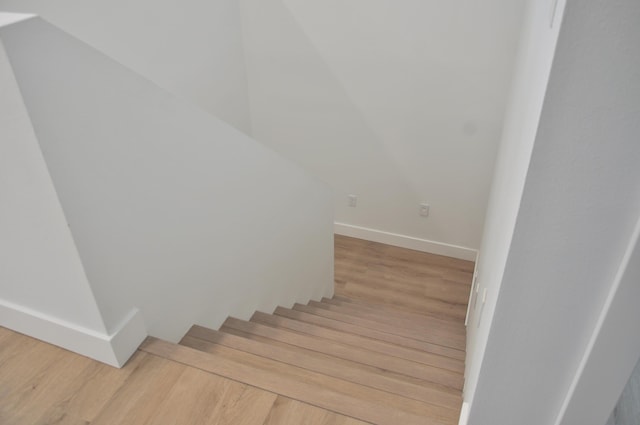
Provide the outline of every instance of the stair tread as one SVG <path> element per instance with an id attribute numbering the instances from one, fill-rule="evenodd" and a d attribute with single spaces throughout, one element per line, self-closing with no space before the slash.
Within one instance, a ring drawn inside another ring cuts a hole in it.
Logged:
<path id="1" fill-rule="evenodd" d="M 403 317 L 383 309 L 376 310 L 357 305 L 328 299 L 324 298 L 321 302 L 313 301 L 309 301 L 308 306 L 322 308 L 351 316 L 358 319 L 362 319 L 406 330 L 410 330 L 419 334 L 427 332 L 446 334 L 461 338 L 465 338 L 466 334 L 465 329 L 463 324 L 458 324 L 448 323 L 427 317 L 423 320 L 414 320 Z"/>
<path id="2" fill-rule="evenodd" d="M 348 278 L 350 282 L 373 288 L 386 288 L 389 281 L 393 281 L 394 288 L 404 295 L 424 297 L 453 304 L 467 303 L 472 274 L 469 274 L 465 282 L 461 282 L 457 279 L 453 280 L 438 273 L 417 273 L 413 270 L 404 269 L 400 266 L 389 267 L 381 264 L 369 262 L 359 270 L 348 266 L 352 259 L 346 263 L 336 262 L 337 266 L 343 273 L 358 270 L 358 273 L 349 273 Z M 336 276 L 341 277 L 340 271 Z"/>
<path id="3" fill-rule="evenodd" d="M 406 347 L 353 333 L 334 329 L 323 326 L 278 315 L 271 315 L 257 311 L 253 316 L 251 320 L 272 326 L 284 328 L 314 336 L 319 337 L 381 353 L 441 368 L 460 373 L 464 373 L 464 361 L 441 355 Z"/>
<path id="4" fill-rule="evenodd" d="M 342 279 L 336 271 L 336 293 L 345 296 L 356 298 L 360 298 L 379 303 L 385 303 L 399 309 L 417 312 L 417 313 L 438 318 L 444 320 L 448 320 L 458 323 L 463 323 L 466 315 L 466 311 L 467 307 L 466 303 L 453 303 L 444 301 L 426 296 L 417 296 L 396 291 L 383 286 L 373 286 L 365 282 L 359 282 L 352 279 Z"/>
<path id="5" fill-rule="evenodd" d="M 324 375 L 230 348 L 218 345 L 215 353 L 201 351 L 148 337 L 139 349 L 146 352 L 188 365 L 269 391 L 368 422 L 381 425 L 412 424 L 453 425 L 457 423 L 458 411 L 410 399 Z"/>
<path id="6" fill-rule="evenodd" d="M 338 296 L 331 298 L 323 298 L 322 303 L 330 304 L 347 308 L 352 312 L 367 313 L 366 317 L 371 318 L 382 315 L 392 318 L 422 326 L 439 326 L 457 334 L 466 335 L 466 328 L 464 323 L 454 322 L 433 317 L 396 308 L 381 304 L 371 303 L 361 300 Z"/>
<path id="7" fill-rule="evenodd" d="M 448 388 L 426 382 L 421 380 L 400 375 L 378 368 L 351 361 L 338 358 L 254 335 L 253 338 L 249 338 L 247 333 L 237 330 L 233 333 L 223 332 L 197 326 L 193 326 L 180 343 L 205 352 L 216 347 L 211 344 L 218 344 L 310 370 L 327 375 L 392 393 L 405 397 L 438 405 L 452 409 L 460 408 L 461 400 L 459 391 L 452 391 Z"/>
<path id="8" fill-rule="evenodd" d="M 337 342 L 311 336 L 282 328 L 276 328 L 256 322 L 249 322 L 229 317 L 223 324 L 223 328 L 232 328 L 253 334 L 273 339 L 293 345 L 341 358 L 346 360 L 350 360 L 391 371 L 397 373 L 439 384 L 456 389 L 461 389 L 463 384 L 463 376 L 455 372 L 370 351 Z"/>
<path id="9" fill-rule="evenodd" d="M 445 331 L 434 329 L 425 329 L 422 331 L 411 329 L 405 329 L 401 327 L 382 323 L 367 319 L 318 307 L 295 304 L 293 308 L 295 310 L 317 315 L 376 330 L 425 342 L 441 345 L 459 350 L 464 350 L 466 342 L 464 336 L 458 335 L 452 335 Z"/>
<path id="10" fill-rule="evenodd" d="M 376 329 L 368 328 L 325 317 L 290 309 L 286 309 L 281 306 L 275 309 L 274 315 L 285 317 L 328 328 L 340 331 L 348 332 L 359 335 L 401 346 L 448 357 L 455 359 L 464 361 L 465 357 L 464 351 L 441 345 L 417 340 L 380 331 Z"/>

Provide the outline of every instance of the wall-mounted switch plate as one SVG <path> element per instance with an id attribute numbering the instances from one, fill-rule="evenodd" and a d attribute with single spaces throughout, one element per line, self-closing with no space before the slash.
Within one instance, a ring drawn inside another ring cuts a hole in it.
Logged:
<path id="1" fill-rule="evenodd" d="M 358 199 L 357 195 L 356 195 L 350 194 L 352 195 L 348 195 L 348 206 L 351 207 L 356 207 L 357 205 L 357 199 Z"/>
<path id="2" fill-rule="evenodd" d="M 419 215 L 423 217 L 428 217 L 429 215 L 430 206 L 429 205 L 425 203 L 421 203 L 419 206 Z"/>

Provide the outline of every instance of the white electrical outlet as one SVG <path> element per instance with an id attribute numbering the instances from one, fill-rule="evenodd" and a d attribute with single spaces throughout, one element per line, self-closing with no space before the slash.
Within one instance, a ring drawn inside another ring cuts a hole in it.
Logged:
<path id="1" fill-rule="evenodd" d="M 430 207 L 429 205 L 425 203 L 421 203 L 420 205 L 419 203 L 419 215 L 423 217 L 428 217 L 429 215 L 429 211 Z"/>
<path id="2" fill-rule="evenodd" d="M 350 194 L 352 195 L 348 195 L 348 206 L 351 207 L 356 207 L 357 205 L 357 199 L 358 199 L 357 195 L 356 195 Z"/>

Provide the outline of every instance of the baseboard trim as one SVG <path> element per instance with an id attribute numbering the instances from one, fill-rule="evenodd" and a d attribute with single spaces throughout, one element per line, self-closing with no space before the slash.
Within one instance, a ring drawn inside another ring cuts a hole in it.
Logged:
<path id="1" fill-rule="evenodd" d="M 118 368 L 123 366 L 147 336 L 146 328 L 140 311 L 136 309 L 132 310 L 119 327 L 110 335 L 79 326 L 22 306 L 17 305 L 4 300 L 0 300 L 0 325 L 7 328 L 68 350 Z"/>
<path id="2" fill-rule="evenodd" d="M 477 250 L 465 247 L 454 245 L 393 233 L 342 223 L 334 222 L 334 232 L 337 234 L 381 243 L 424 252 L 456 258 L 471 261 L 476 261 Z"/>
<path id="3" fill-rule="evenodd" d="M 469 403 L 465 402 L 464 401 L 461 408 L 461 412 L 458 425 L 467 425 L 469 417 L 469 413 L 470 407 Z"/>

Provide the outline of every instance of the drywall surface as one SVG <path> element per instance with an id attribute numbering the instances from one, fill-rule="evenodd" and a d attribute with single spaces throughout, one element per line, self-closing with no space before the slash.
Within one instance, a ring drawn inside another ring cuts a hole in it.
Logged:
<path id="1" fill-rule="evenodd" d="M 555 49 L 564 3 L 559 1 L 553 28 L 550 24 L 551 4 L 546 2 L 530 1 L 527 5 L 510 95 L 495 172 L 476 272 L 475 290 L 472 295 L 467 332 L 467 351 L 465 393 L 465 401 L 472 402 L 485 348 L 508 255 L 535 139 Z M 486 289 L 487 296 L 484 305 L 481 300 Z"/>
<path id="2" fill-rule="evenodd" d="M 104 333 L 106 330 L 59 202 L 9 63 L 3 47 L 0 42 L 0 173 L 0 256 L 2 263 L 0 270 L 0 307 L 23 310 L 36 310 L 55 321 L 79 325 L 91 331 Z M 0 317 L 0 325 L 6 326 L 5 317 Z"/>
<path id="3" fill-rule="evenodd" d="M 1 30 L 1 35 L 63 209 L 108 331 L 113 332 L 134 307 L 140 309 L 150 334 L 176 342 L 193 322 L 216 327 L 230 314 L 247 318 L 256 309 L 264 310 L 333 294 L 333 219 L 329 188 L 299 168 L 216 118 L 171 95 L 97 51 L 42 20 L 34 19 Z"/>
<path id="4" fill-rule="evenodd" d="M 511 424 L 534 425 L 554 423 L 572 383 L 616 277 L 640 211 L 640 148 L 637 142 L 640 126 L 640 53 L 638 48 L 640 5 L 632 0 L 611 3 L 590 0 L 567 3 L 534 145 L 485 350 L 469 415 L 469 424 Z M 598 423 L 605 423 L 613 403 L 603 413 Z"/>
<path id="5" fill-rule="evenodd" d="M 522 1 L 504 0 L 447 2 L 372 0 L 329 1 L 275 0 L 241 0 L 254 137 L 313 171 L 334 188 L 337 223 L 475 249 L 479 247 L 484 217 L 520 25 Z M 430 203 L 430 214 L 426 219 L 419 216 L 419 202 Z M 357 208 L 347 207 L 347 194 L 358 195 Z"/>
<path id="6" fill-rule="evenodd" d="M 610 421 L 612 425 L 620 425 L 640 423 L 640 362 L 638 362 L 612 414 Z"/>
<path id="7" fill-rule="evenodd" d="M 640 298 L 640 224 L 640 215 L 636 224 L 608 295 L 566 396 L 554 425 L 578 425 L 590 422 L 603 424 L 613 409 L 617 420 L 622 425 L 638 423 L 632 416 L 640 417 L 637 400 L 638 377 L 632 375 L 640 357 L 640 335 L 637 331 L 637 325 L 640 321 L 640 311 L 637 307 L 637 302 Z M 620 393 L 624 393 L 618 407 L 614 409 Z M 624 389 L 629 380 L 629 385 Z"/>
<path id="8" fill-rule="evenodd" d="M 39 15 L 171 92 L 191 101 L 249 135 L 251 130 L 248 102 L 246 72 L 241 36 L 241 25 L 238 4 L 235 0 L 200 1 L 196 0 L 176 0 L 160 1 L 146 0 L 128 1 L 124 0 L 96 1 L 74 0 L 0 0 L 0 10 L 16 12 L 31 12 Z"/>

